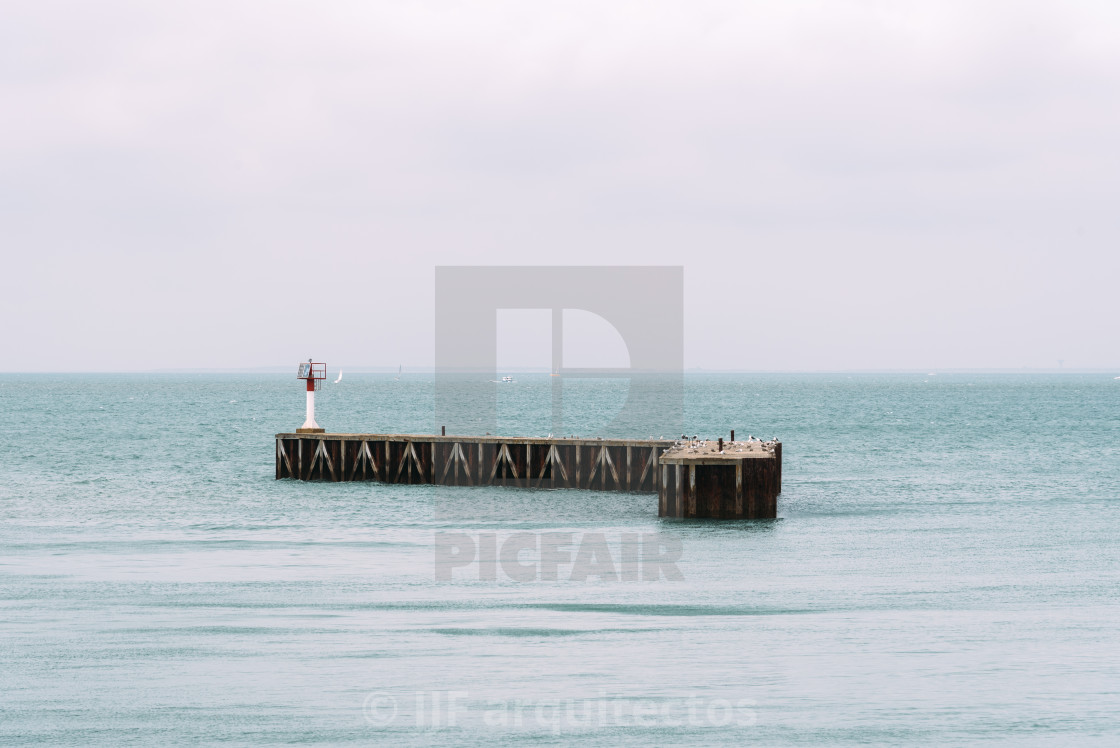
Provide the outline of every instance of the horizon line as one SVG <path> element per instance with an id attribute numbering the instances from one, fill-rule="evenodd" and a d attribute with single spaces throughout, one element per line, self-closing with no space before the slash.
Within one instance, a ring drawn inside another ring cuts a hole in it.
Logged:
<path id="1" fill-rule="evenodd" d="M 691 367 L 680 370 L 681 374 L 910 374 L 921 375 L 958 374 L 1007 374 L 1018 373 L 1091 374 L 1120 373 L 1119 367 L 973 367 L 885 368 L 759 369 Z M 93 374 L 125 374 L 148 375 L 187 374 L 287 374 L 290 367 L 260 367 L 218 368 L 174 368 L 111 370 L 18 370 L 0 371 L 0 376 L 24 375 Z M 484 374 L 512 373 L 521 374 L 548 374 L 552 371 L 547 367 L 509 367 L 487 371 L 453 372 L 447 373 Z M 399 370 L 388 367 L 370 367 L 356 366 L 349 369 L 342 367 L 333 371 L 355 374 L 397 374 Z M 434 366 L 409 368 L 400 372 L 401 376 L 421 374 L 432 375 L 437 373 Z M 655 372 L 634 370 L 633 374 L 671 374 L 676 372 Z M 617 379 L 622 372 L 616 369 L 614 375 Z"/>

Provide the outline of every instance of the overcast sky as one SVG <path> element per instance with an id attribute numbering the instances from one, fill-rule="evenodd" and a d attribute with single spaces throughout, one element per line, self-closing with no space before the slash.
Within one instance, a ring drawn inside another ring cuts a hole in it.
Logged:
<path id="1" fill-rule="evenodd" d="M 1120 251 L 1120 2 L 854 2 L 417 2 L 0 2 L 0 308 L 3 318 L 0 370 L 131 370 L 288 365 L 313 354 L 333 365 L 432 365 L 434 266 L 449 264 L 665 264 L 685 267 L 686 366 L 771 370 L 985 367 L 1118 367 Z"/>

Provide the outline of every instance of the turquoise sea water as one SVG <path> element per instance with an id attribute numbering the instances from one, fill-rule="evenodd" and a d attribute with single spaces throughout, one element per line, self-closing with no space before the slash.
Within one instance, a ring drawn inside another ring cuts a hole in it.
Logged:
<path id="1" fill-rule="evenodd" d="M 699 375 L 686 377 L 686 430 L 715 438 L 729 429 L 783 438 L 785 462 L 778 520 L 721 523 L 660 521 L 652 495 L 274 481 L 274 435 L 302 422 L 303 394 L 291 376 L 0 375 L 0 744 L 114 745 L 135 744 L 474 744 L 1043 745 L 1116 745 L 1120 734 L 1120 384 L 1109 375 L 958 375 Z M 615 551 L 642 534 L 679 543 L 681 580 L 629 581 L 542 579 L 481 578 L 478 567 L 459 567 L 450 581 L 436 578 L 437 532 L 504 541 L 517 534 L 571 533 L 574 542 L 604 540 Z M 331 431 L 433 431 L 432 378 L 406 375 L 397 383 L 392 376 L 352 375 L 320 396 L 319 421 Z M 502 393 L 501 426 L 508 433 L 543 435 L 540 405 L 549 377 L 524 376 Z M 603 418 L 595 391 L 571 415 L 572 430 L 591 434 Z M 618 393 L 603 385 L 602 408 Z"/>

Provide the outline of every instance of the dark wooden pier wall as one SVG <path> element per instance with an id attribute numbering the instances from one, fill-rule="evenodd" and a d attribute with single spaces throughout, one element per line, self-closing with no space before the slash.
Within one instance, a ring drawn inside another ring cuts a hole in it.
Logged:
<path id="1" fill-rule="evenodd" d="M 387 483 L 433 484 L 458 486 L 490 485 L 644 492 L 658 492 L 658 461 L 660 454 L 673 445 L 671 441 L 558 439 L 365 434 L 288 434 L 276 436 L 276 477 L 316 481 L 348 481 L 375 480 Z"/>
<path id="2" fill-rule="evenodd" d="M 377 481 L 393 484 L 430 484 L 452 486 L 489 485 L 657 493 L 661 517 L 733 519 L 775 517 L 781 485 L 781 444 L 717 454 L 698 453 L 665 440 L 603 440 L 365 434 L 310 434 L 289 433 L 276 435 L 276 479 L 291 478 L 308 481 Z"/>

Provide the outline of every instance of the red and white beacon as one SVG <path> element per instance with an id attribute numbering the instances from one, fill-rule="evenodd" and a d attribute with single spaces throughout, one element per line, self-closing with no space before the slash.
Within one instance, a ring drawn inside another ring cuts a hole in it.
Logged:
<path id="1" fill-rule="evenodd" d="M 307 413 L 306 420 L 302 427 L 297 429 L 297 433 L 323 433 L 324 429 L 320 428 L 315 420 L 315 392 L 321 389 L 321 385 L 326 376 L 325 363 L 313 362 L 310 358 L 308 362 L 299 364 L 297 378 L 306 380 L 306 407 Z"/>

